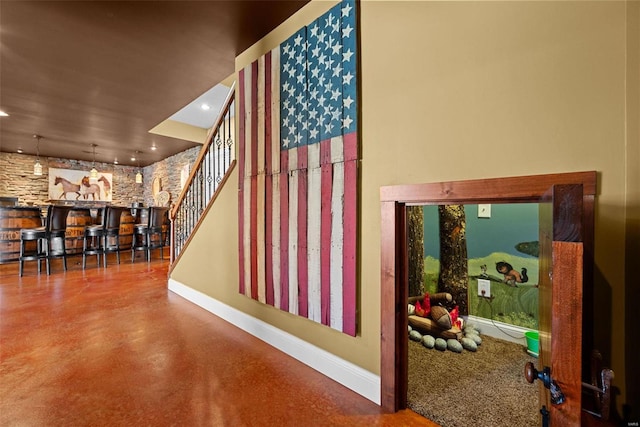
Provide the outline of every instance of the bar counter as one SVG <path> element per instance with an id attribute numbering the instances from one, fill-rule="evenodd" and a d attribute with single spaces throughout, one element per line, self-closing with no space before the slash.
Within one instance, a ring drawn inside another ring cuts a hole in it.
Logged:
<path id="1" fill-rule="evenodd" d="M 0 263 L 18 261 L 20 250 L 20 229 L 35 228 L 45 224 L 42 207 L 38 206 L 0 206 Z M 69 213 L 67 220 L 66 241 L 66 248 L 69 255 L 82 253 L 84 229 L 87 225 L 101 224 L 101 209 L 86 207 L 74 207 Z M 138 207 L 135 218 L 129 209 L 125 210 L 121 216 L 120 235 L 120 247 L 125 248 L 130 247 L 132 241 L 134 225 L 146 213 L 146 209 Z M 46 205 L 44 210 L 46 214 Z"/>
<path id="2" fill-rule="evenodd" d="M 39 207 L 23 206 L 0 206 L 0 263 L 17 260 L 20 252 L 20 230 L 24 228 L 33 228 L 42 226 L 41 210 Z"/>

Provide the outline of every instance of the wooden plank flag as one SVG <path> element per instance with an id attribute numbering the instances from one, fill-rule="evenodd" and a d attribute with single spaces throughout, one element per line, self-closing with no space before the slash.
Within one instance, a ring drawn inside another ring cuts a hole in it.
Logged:
<path id="1" fill-rule="evenodd" d="M 239 72 L 239 188 L 240 292 L 262 302 L 340 330 L 352 336 L 356 334 L 356 278 L 357 174 L 358 154 L 357 113 L 356 14 L 354 1 L 343 1 L 306 27 L 299 30 L 282 44 Z"/>

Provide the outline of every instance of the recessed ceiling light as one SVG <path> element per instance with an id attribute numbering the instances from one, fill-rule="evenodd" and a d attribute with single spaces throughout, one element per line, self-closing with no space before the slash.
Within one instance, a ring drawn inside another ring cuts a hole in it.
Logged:
<path id="1" fill-rule="evenodd" d="M 17 153 L 23 153 L 23 150 L 20 148 L 18 148 L 17 151 Z"/>
<path id="2" fill-rule="evenodd" d="M 136 161 L 136 157 L 134 156 L 133 156 L 129 159 L 132 161 Z"/>
<path id="3" fill-rule="evenodd" d="M 204 103 L 201 105 L 201 109 L 205 110 L 206 111 L 210 110 L 211 107 L 208 104 Z"/>
<path id="4" fill-rule="evenodd" d="M 119 163 L 117 159 L 118 158 L 114 159 L 113 163 L 117 165 Z"/>
<path id="5" fill-rule="evenodd" d="M 151 148 L 152 151 L 154 151 L 158 148 L 154 145 L 152 145 Z"/>
<path id="6" fill-rule="evenodd" d="M 0 116 L 2 117 L 6 117 L 10 115 L 5 112 L 6 111 L 0 110 Z"/>

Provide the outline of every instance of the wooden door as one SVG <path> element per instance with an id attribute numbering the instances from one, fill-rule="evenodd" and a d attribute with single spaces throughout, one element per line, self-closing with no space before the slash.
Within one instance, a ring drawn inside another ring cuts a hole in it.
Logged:
<path id="1" fill-rule="evenodd" d="M 540 392 L 541 424 L 543 425 L 546 412 L 551 426 L 580 426 L 581 398 L 582 312 L 583 294 L 583 235 L 582 231 L 583 207 L 583 189 L 581 184 L 555 185 L 543 198 L 540 204 L 540 243 L 539 306 L 540 354 L 537 371 L 542 373 L 549 368 L 546 387 L 541 378 L 538 385 Z M 530 379 L 530 375 L 525 368 L 525 375 Z"/>
<path id="2" fill-rule="evenodd" d="M 562 243 L 561 248 L 551 248 L 548 253 L 556 257 L 562 257 L 562 261 L 547 263 L 547 271 L 550 265 L 563 271 L 552 272 L 559 283 L 563 274 L 571 275 L 571 271 L 564 271 L 569 266 L 574 275 L 583 276 L 580 267 L 584 264 L 586 291 L 584 297 L 586 310 L 584 331 L 592 331 L 592 302 L 590 281 L 592 276 L 594 212 L 596 188 L 596 171 L 554 174 L 403 185 L 382 187 L 380 191 L 381 211 L 381 328 L 380 332 L 381 352 L 380 376 L 381 380 L 380 396 L 381 406 L 387 411 L 392 412 L 406 408 L 407 375 L 407 311 L 406 260 L 404 226 L 406 206 L 420 204 L 468 204 L 491 203 L 538 203 L 553 184 L 580 185 L 584 193 L 581 201 L 574 201 L 574 208 L 566 210 L 571 213 L 578 208 L 582 211 L 580 232 L 584 247 L 584 259 L 575 259 L 579 250 L 575 242 L 554 239 Z M 568 326 L 558 334 L 575 329 L 578 342 L 576 346 L 569 331 L 566 337 L 557 336 L 556 344 L 561 347 L 558 352 L 572 352 L 567 357 L 569 369 L 557 368 L 561 373 L 561 382 L 569 370 L 573 376 L 580 370 L 582 285 L 572 284 L 570 289 L 563 285 L 561 289 L 567 289 L 565 308 L 553 307 L 550 300 L 546 310 L 554 309 L 559 318 L 557 322 L 550 310 L 547 315 L 547 323 L 566 322 Z M 580 397 L 579 393 L 570 404 L 579 408 Z M 551 349 L 551 335 L 544 338 L 549 340 L 543 347 Z M 589 335 L 585 335 L 586 348 L 590 349 Z M 561 345 L 559 340 L 567 338 L 567 343 Z M 577 288 L 573 296 L 571 288 Z M 550 360 L 547 355 L 540 358 Z M 556 230 L 562 230 L 559 224 Z"/>

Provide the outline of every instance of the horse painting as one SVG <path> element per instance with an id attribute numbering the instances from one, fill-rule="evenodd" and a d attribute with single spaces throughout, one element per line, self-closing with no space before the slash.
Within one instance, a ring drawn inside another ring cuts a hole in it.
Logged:
<path id="1" fill-rule="evenodd" d="M 111 190 L 111 186 L 109 181 L 104 175 L 100 175 L 102 176 L 98 179 L 98 181 L 103 183 L 103 188 L 105 193 L 105 197 L 108 198 L 110 194 Z"/>
<path id="2" fill-rule="evenodd" d="M 61 198 L 67 199 L 67 193 L 77 193 L 76 200 L 80 197 L 80 185 L 72 183 L 66 179 L 58 176 L 56 176 L 55 181 L 55 185 L 61 184 L 63 190 L 61 194 L 57 199 L 63 199 Z"/>
<path id="3" fill-rule="evenodd" d="M 83 188 L 81 190 L 85 200 L 87 200 L 89 195 L 92 195 L 94 202 L 96 199 L 96 192 L 97 194 L 97 200 L 100 200 L 100 192 L 101 190 L 99 184 L 91 184 L 88 176 L 83 177 L 81 182 Z"/>

